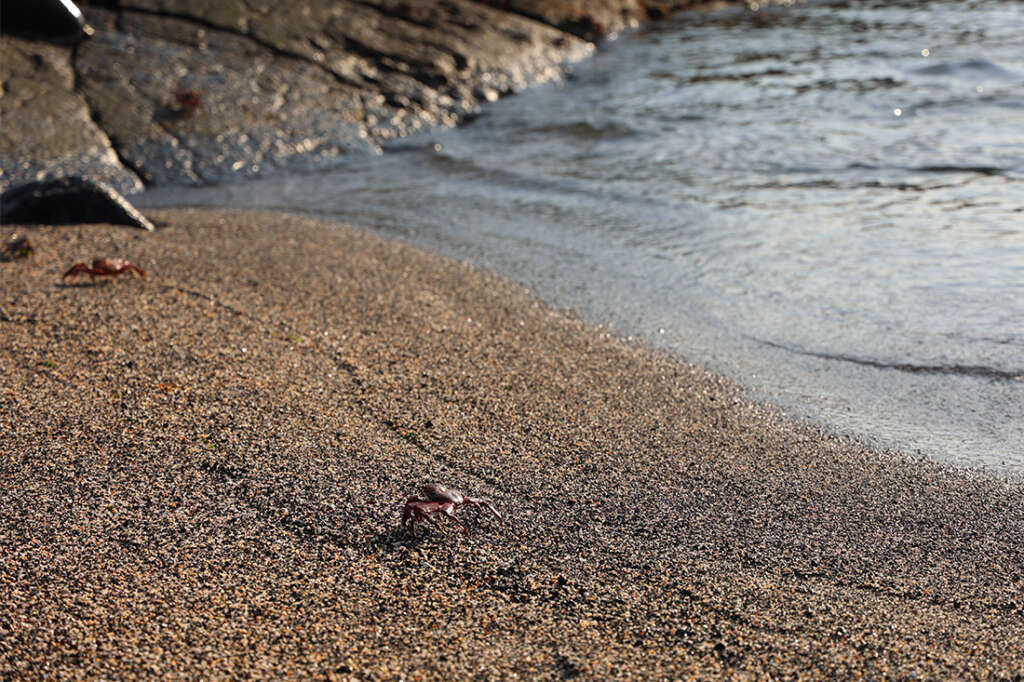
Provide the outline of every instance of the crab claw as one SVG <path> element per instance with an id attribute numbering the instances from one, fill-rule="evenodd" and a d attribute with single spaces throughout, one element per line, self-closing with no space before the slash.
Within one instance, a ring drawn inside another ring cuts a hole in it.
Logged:
<path id="1" fill-rule="evenodd" d="M 476 507 L 483 506 L 487 508 L 500 522 L 504 523 L 503 517 L 491 503 L 483 499 L 465 497 L 465 503 Z"/>

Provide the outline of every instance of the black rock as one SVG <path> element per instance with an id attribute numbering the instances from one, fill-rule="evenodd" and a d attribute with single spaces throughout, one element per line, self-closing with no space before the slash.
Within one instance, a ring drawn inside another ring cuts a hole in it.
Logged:
<path id="1" fill-rule="evenodd" d="M 8 189 L 0 197 L 0 224 L 53 224 L 105 223 L 129 225 L 150 231 L 154 230 L 153 224 L 119 193 L 105 184 L 77 177 L 69 177 L 60 179 L 29 183 Z"/>
<path id="2" fill-rule="evenodd" d="M 92 28 L 86 24 L 82 13 L 72 0 L 0 0 L 0 31 L 6 34 L 15 34 L 30 38 L 61 43 L 75 43 L 92 34 Z"/>

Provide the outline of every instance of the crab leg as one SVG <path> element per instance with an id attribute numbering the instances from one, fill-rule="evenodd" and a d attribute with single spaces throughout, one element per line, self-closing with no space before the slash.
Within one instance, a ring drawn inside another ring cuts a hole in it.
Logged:
<path id="1" fill-rule="evenodd" d="M 478 508 L 482 506 L 486 507 L 497 519 L 503 523 L 503 518 L 502 516 L 491 503 L 484 499 L 474 498 L 463 496 L 463 503 L 469 505 L 473 506 Z"/>
<path id="2" fill-rule="evenodd" d="M 438 521 L 434 517 L 421 511 L 417 511 L 414 515 L 410 522 L 410 529 L 414 537 L 416 536 L 415 530 L 417 522 L 421 522 L 426 521 L 430 523 L 440 530 L 444 530 Z"/>
<path id="3" fill-rule="evenodd" d="M 460 526 L 464 534 L 468 535 L 469 531 L 468 526 L 454 515 L 454 503 L 448 502 L 440 505 L 438 511 L 440 512 Z"/>

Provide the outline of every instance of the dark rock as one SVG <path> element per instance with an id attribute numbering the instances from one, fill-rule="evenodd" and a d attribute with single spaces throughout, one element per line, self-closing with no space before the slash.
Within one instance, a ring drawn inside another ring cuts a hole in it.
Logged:
<path id="1" fill-rule="evenodd" d="M 91 35 L 92 29 L 86 24 L 82 13 L 76 5 L 69 0 L 36 0 L 29 2 L 22 0 L 0 0 L 0 25 L 4 34 L 15 34 L 36 39 L 59 43 L 75 43 Z"/>
<path id="2" fill-rule="evenodd" d="M 236 0 L 208 4 L 186 0 L 125 0 L 90 4 L 89 20 L 95 35 L 72 50 L 11 38 L 0 48 L 0 79 L 4 89 L 0 107 L 6 131 L 0 129 L 0 187 L 51 177 L 78 175 L 108 182 L 124 193 L 141 189 L 142 184 L 202 184 L 262 174 L 273 169 L 310 170 L 332 166 L 343 153 L 376 154 L 383 142 L 436 126 L 451 126 L 474 114 L 482 104 L 535 83 L 558 78 L 565 64 L 588 56 L 593 46 L 550 25 L 468 0 L 415 4 L 393 0 L 313 0 L 303 3 L 280 3 L 262 9 Z M 52 119 L 53 106 L 61 106 L 60 119 L 72 122 L 76 134 L 65 133 L 60 125 L 38 125 Z M 180 92 L 201 93 L 201 105 L 185 110 L 177 100 Z"/>
<path id="3" fill-rule="evenodd" d="M 77 79 L 70 48 L 40 41 L 32 41 L 4 34 L 0 44 L 0 192 L 16 185 L 53 178 L 77 175 L 104 182 L 126 195 L 138 191 L 144 187 L 136 175 L 120 161 L 107 135 L 92 116 L 87 103 L 76 83 Z"/>
<path id="4" fill-rule="evenodd" d="M 66 177 L 61 179 L 30 183 L 11 188 L 0 195 L 0 223 L 33 224 L 50 224 L 107 223 L 133 226 L 152 231 L 155 226 L 118 192 L 105 184 L 76 177 Z"/>

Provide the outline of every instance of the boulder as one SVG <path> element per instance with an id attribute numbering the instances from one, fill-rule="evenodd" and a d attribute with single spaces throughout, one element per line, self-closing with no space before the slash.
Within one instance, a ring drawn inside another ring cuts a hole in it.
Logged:
<path id="1" fill-rule="evenodd" d="M 11 188 L 0 195 L 0 224 L 45 224 L 50 225 L 92 223 L 106 223 L 132 226 L 151 231 L 155 228 L 153 224 L 119 193 L 108 185 L 78 177 L 69 177 L 59 179 L 28 183 Z"/>

